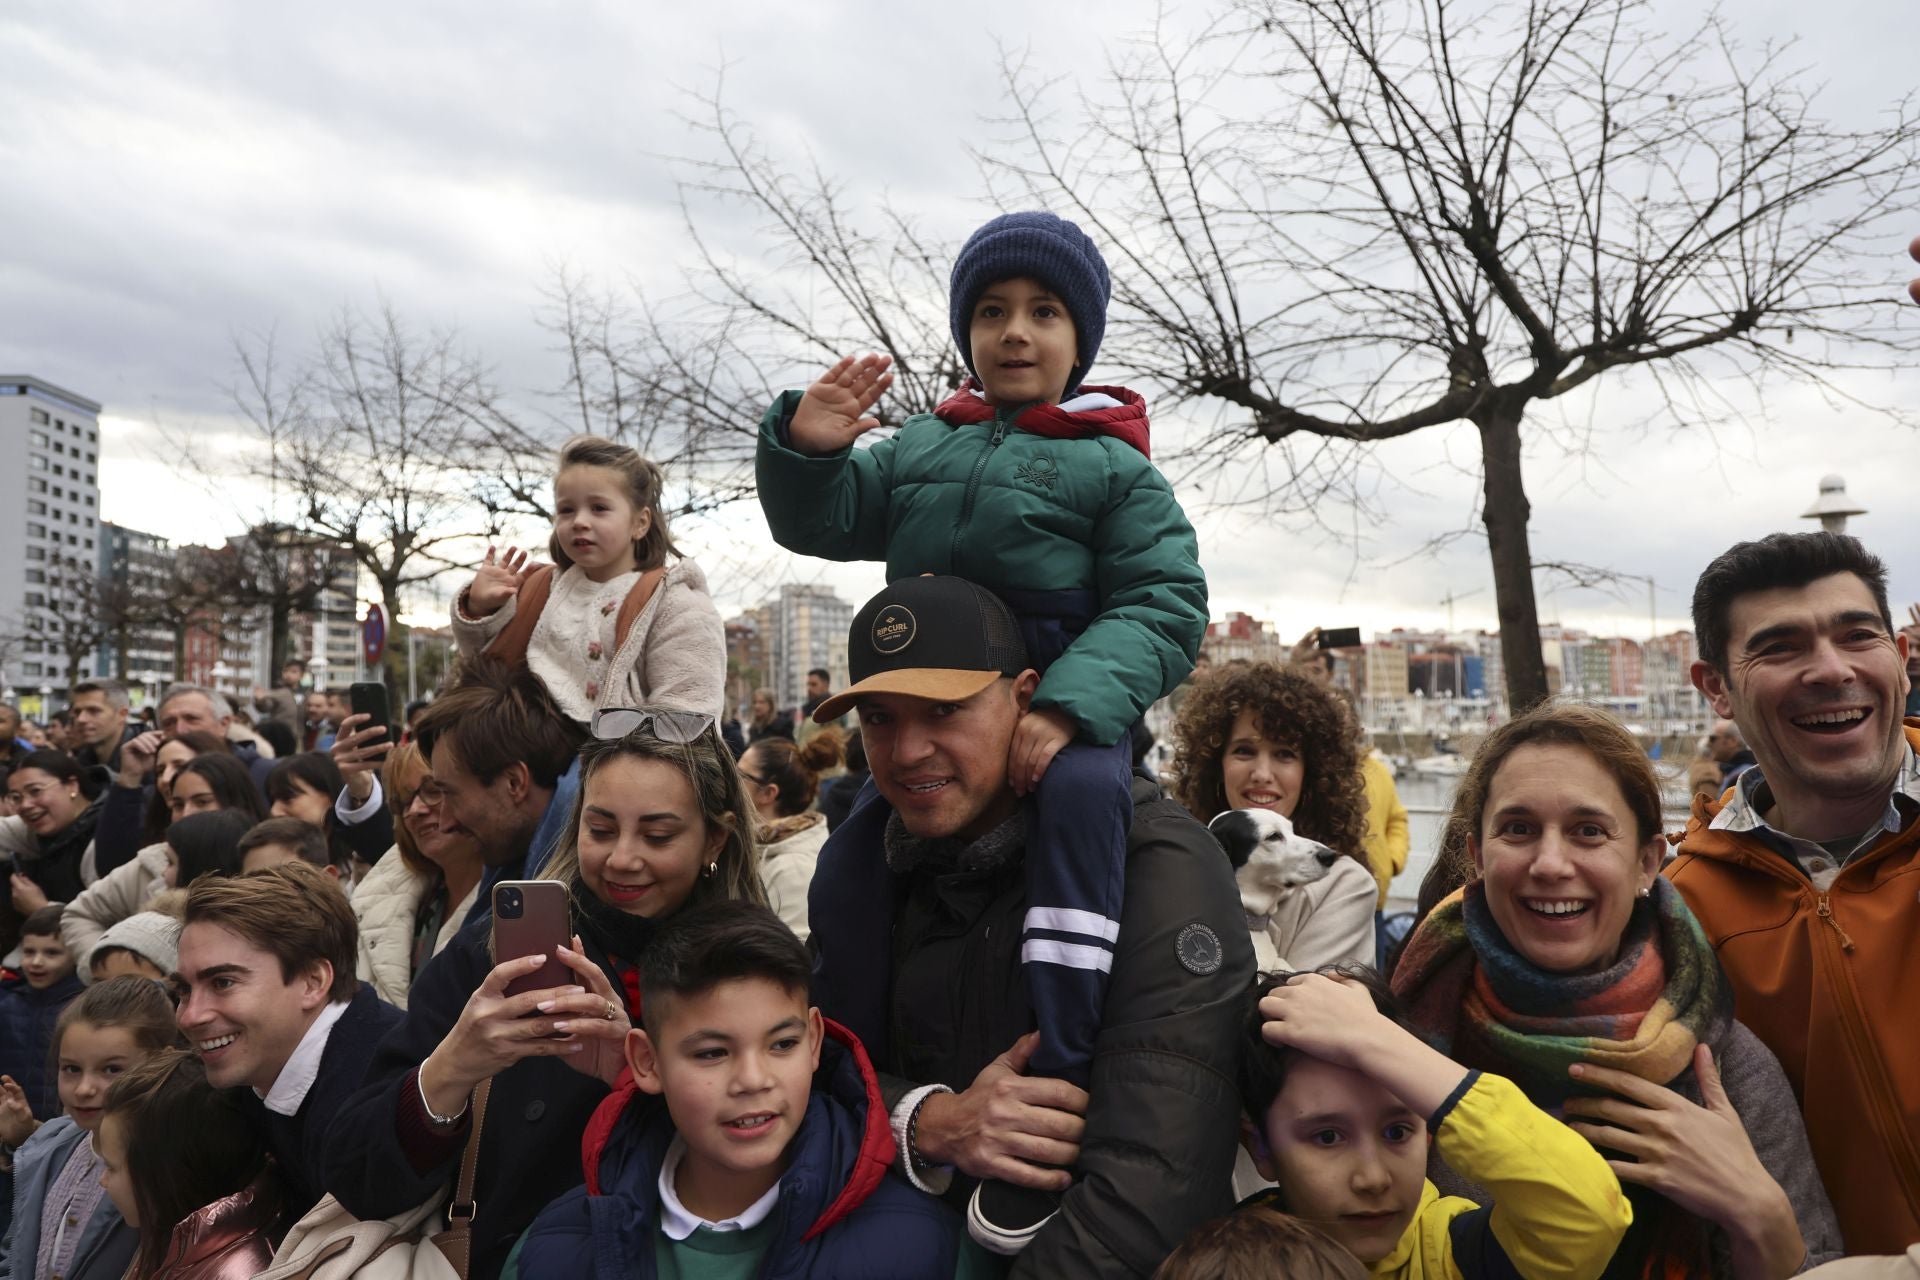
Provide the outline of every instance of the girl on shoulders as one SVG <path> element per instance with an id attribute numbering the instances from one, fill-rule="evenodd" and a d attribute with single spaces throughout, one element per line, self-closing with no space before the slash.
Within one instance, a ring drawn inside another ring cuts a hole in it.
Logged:
<path id="1" fill-rule="evenodd" d="M 662 503 L 663 476 L 659 468 L 628 446 L 585 435 L 563 446 L 554 485 L 554 527 L 549 549 L 553 565 L 530 566 L 528 554 L 510 546 L 503 557 L 490 548 L 472 583 L 453 605 L 453 630 L 463 656 L 485 651 L 526 665 L 543 680 L 566 715 L 584 724 L 596 709 L 611 707 L 668 707 L 722 715 L 726 664 L 723 628 L 700 568 L 673 545 Z"/>

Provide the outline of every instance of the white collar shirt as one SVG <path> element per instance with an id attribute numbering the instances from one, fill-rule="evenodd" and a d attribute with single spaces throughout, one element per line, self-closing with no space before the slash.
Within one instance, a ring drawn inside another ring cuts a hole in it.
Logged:
<path id="1" fill-rule="evenodd" d="M 298 1113 L 318 1075 L 323 1055 L 334 1026 L 347 1010 L 349 1001 L 339 1001 L 327 1005 L 314 1020 L 268 1091 L 261 1097 L 267 1110 L 290 1118 Z"/>
<path id="2" fill-rule="evenodd" d="M 719 1222 L 708 1221 L 688 1211 L 677 1196 L 674 1184 L 678 1167 L 687 1150 L 684 1139 L 676 1134 L 662 1163 L 658 1179 L 658 1191 L 661 1205 L 660 1229 L 671 1241 L 683 1241 L 701 1227 L 716 1232 L 746 1231 L 760 1225 L 771 1214 L 779 1195 L 778 1182 L 740 1214 Z"/>

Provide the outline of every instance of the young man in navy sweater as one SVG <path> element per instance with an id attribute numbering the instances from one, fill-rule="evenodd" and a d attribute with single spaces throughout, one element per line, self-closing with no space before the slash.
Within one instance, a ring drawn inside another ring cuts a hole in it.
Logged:
<path id="1" fill-rule="evenodd" d="M 401 1014 L 356 979 L 357 925 L 345 894 L 334 879 L 304 863 L 287 863 L 233 878 L 203 877 L 189 889 L 180 939 L 178 1024 L 216 1087 L 247 1089 L 242 1101 L 258 1121 L 286 1182 L 288 1223 L 306 1213 L 322 1196 L 326 1136 L 334 1114 L 361 1082 L 380 1039 L 403 1018 Z"/>

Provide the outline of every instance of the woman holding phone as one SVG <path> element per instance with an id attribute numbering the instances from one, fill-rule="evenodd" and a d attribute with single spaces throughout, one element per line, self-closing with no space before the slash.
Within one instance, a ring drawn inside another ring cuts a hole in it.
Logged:
<path id="1" fill-rule="evenodd" d="M 474 1092 L 491 1080 L 478 1155 L 470 1278 L 497 1277 L 514 1242 L 543 1206 L 581 1181 L 579 1143 L 588 1121 L 622 1068 L 622 1044 L 637 1019 L 637 959 L 661 923 L 686 906 L 725 897 L 764 902 L 752 838 L 754 811 L 711 714 L 657 709 L 604 709 L 592 717 L 593 738 L 580 753 L 581 787 L 566 834 L 543 874 L 566 898 L 564 924 L 537 954 L 495 955 L 532 949 L 522 938 L 553 891 L 525 881 L 493 885 L 493 905 L 517 918 L 477 923 L 462 932 L 420 972 L 410 993 L 407 1020 L 384 1043 L 361 1091 L 342 1109 L 330 1134 L 328 1190 L 359 1218 L 390 1217 L 431 1199 L 453 1183 L 471 1130 Z M 501 672 L 480 676 L 507 705 L 509 727 L 545 702 L 521 675 Z M 518 985 L 555 961 L 569 971 L 572 982 L 521 991 Z"/>

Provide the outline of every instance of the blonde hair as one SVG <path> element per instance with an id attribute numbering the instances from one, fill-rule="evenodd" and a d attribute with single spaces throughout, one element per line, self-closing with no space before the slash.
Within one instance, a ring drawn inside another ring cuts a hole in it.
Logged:
<path id="1" fill-rule="evenodd" d="M 556 475 L 572 467 L 585 466 L 604 468 L 618 473 L 626 484 L 628 497 L 637 509 L 649 513 L 648 531 L 634 545 L 636 568 L 643 572 L 663 567 L 669 554 L 677 557 L 681 554 L 670 536 L 667 518 L 662 505 L 664 477 L 660 468 L 631 447 L 596 436 L 583 435 L 568 440 L 561 449 Z M 573 566 L 557 532 L 550 538 L 549 555 L 560 573 Z"/>
<path id="2" fill-rule="evenodd" d="M 405 815 L 420 787 L 432 775 L 427 760 L 416 743 L 410 741 L 396 744 L 381 767 L 381 781 L 393 816 L 395 845 L 407 866 L 419 873 L 431 877 L 438 874 L 438 867 L 419 850 L 418 845 L 406 823 Z"/>
<path id="3" fill-rule="evenodd" d="M 590 741 L 582 750 L 580 784 L 562 840 L 540 877 L 570 885 L 579 880 L 579 829 L 588 786 L 595 773 L 615 759 L 657 760 L 673 765 L 686 775 L 705 823 L 727 830 L 726 840 L 717 857 L 714 875 L 700 874 L 684 909 L 719 900 L 744 900 L 765 906 L 767 902 L 754 836 L 755 812 L 732 757 L 720 739 L 717 729 L 711 726 L 694 741 L 684 744 L 670 743 L 640 731 L 618 739 Z"/>

